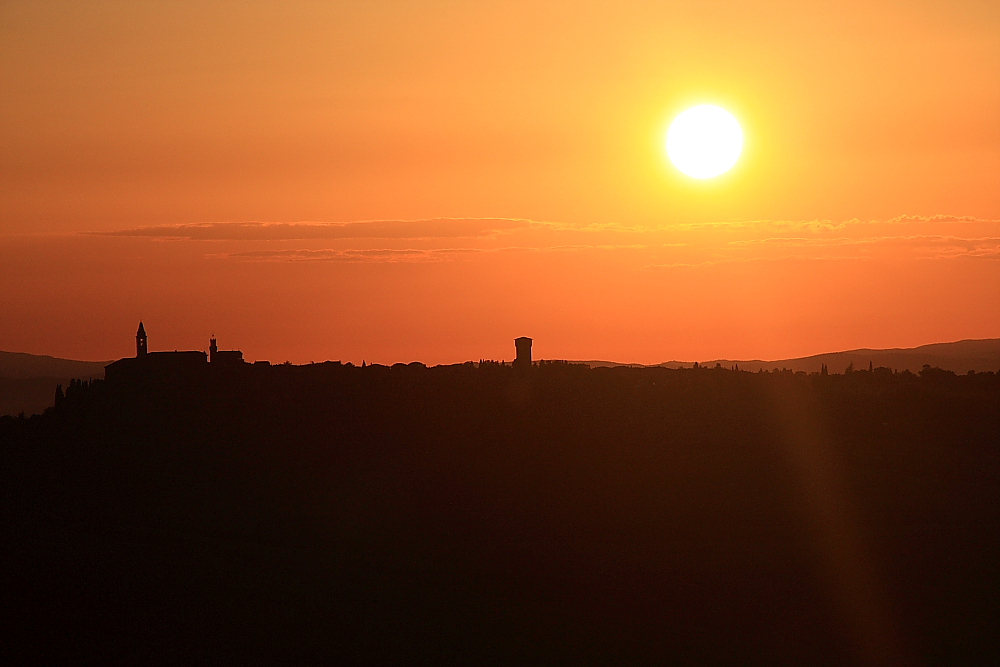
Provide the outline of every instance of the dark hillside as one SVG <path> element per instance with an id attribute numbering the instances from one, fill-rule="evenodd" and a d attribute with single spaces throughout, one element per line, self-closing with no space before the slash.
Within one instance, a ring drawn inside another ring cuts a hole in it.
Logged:
<path id="1" fill-rule="evenodd" d="M 831 371 L 840 373 L 851 364 L 855 369 L 867 369 L 869 365 L 917 373 L 925 364 L 962 374 L 969 371 L 984 372 L 1000 370 L 1000 339 L 982 339 L 930 344 L 912 348 L 874 349 L 860 349 L 820 354 L 801 358 L 772 361 L 735 361 L 723 360 L 707 362 L 711 366 L 718 362 L 727 367 L 738 364 L 740 368 L 754 372 L 760 369 L 786 368 L 793 371 L 818 372 L 824 363 Z"/>
<path id="2" fill-rule="evenodd" d="M 787 369 L 796 372 L 801 371 L 809 373 L 818 372 L 824 364 L 833 372 L 842 373 L 850 364 L 856 369 L 867 369 L 870 365 L 901 371 L 907 370 L 917 374 L 925 364 L 962 374 L 969 371 L 986 372 L 1000 370 L 1000 339 L 980 339 L 930 344 L 912 348 L 870 349 L 858 349 L 820 354 L 803 357 L 765 361 L 757 359 L 753 360 L 716 359 L 708 361 L 701 361 L 700 365 L 714 367 L 717 363 L 727 368 L 738 366 L 740 370 L 755 372 L 759 370 Z M 578 361 L 591 367 L 608 367 L 630 365 L 604 361 Z M 669 361 L 657 365 L 666 368 L 690 368 L 694 362 Z M 637 367 L 642 364 L 630 364 Z"/>
<path id="3" fill-rule="evenodd" d="M 547 364 L 520 371 L 498 365 L 354 367 L 329 364 L 244 368 L 184 379 L 74 385 L 61 405 L 42 416 L 1 421 L 4 544 L 9 545 L 3 583 L 7 664 L 166 660 L 202 664 L 394 663 L 789 664 L 985 664 L 999 656 L 1000 618 L 1000 376 L 989 374 L 858 372 L 847 375 L 755 374 L 717 369 L 603 368 Z"/>
<path id="4" fill-rule="evenodd" d="M 104 378 L 104 366 L 110 362 L 104 361 L 93 362 L 64 359 L 43 355 L 0 351 L 0 377 L 24 379 L 37 378 Z"/>
<path id="5" fill-rule="evenodd" d="M 17 415 L 22 412 L 28 415 L 39 413 L 52 406 L 57 385 L 67 385 L 72 378 L 99 379 L 104 378 L 104 366 L 109 362 L 90 362 L 62 359 L 49 356 L 0 351 L 0 415 Z"/>

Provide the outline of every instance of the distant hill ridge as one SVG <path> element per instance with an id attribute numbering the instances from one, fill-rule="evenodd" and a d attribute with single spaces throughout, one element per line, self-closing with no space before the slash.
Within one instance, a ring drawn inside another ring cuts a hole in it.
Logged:
<path id="1" fill-rule="evenodd" d="M 63 359 L 44 355 L 0 351 L 0 415 L 8 414 L 13 415 L 23 412 L 27 414 L 40 413 L 53 404 L 55 389 L 58 384 L 67 385 L 70 379 L 103 379 L 105 375 L 104 366 L 110 362 L 103 361 L 94 362 Z"/>
<path id="2" fill-rule="evenodd" d="M 750 371 L 780 369 L 786 368 L 793 371 L 818 372 L 823 364 L 827 365 L 830 373 L 842 373 L 851 363 L 856 370 L 867 369 L 870 362 L 874 367 L 888 367 L 898 371 L 909 370 L 916 373 L 926 364 L 959 373 L 993 371 L 1000 371 L 1000 339 L 969 339 L 954 342 L 929 344 L 913 348 L 870 349 L 865 348 L 838 352 L 826 353 L 797 358 L 767 361 L 763 360 L 746 360 L 716 359 L 697 362 L 702 366 L 714 366 L 718 364 L 728 368 L 738 365 L 741 370 Z M 645 367 L 645 365 L 591 360 L 574 362 L 594 367 L 622 366 Z M 694 361 L 669 361 L 647 367 L 685 368 L 693 365 Z"/>
<path id="3" fill-rule="evenodd" d="M 1000 371 L 1000 339 L 981 339 L 924 345 L 917 348 L 861 349 L 773 361 L 720 359 L 698 362 L 703 366 L 721 365 L 728 368 L 738 365 L 740 370 L 751 371 L 788 368 L 793 371 L 818 372 L 825 363 L 830 373 L 842 373 L 850 363 L 858 370 L 867 369 L 868 365 L 917 372 L 926 364 L 962 374 L 968 371 Z M 90 362 L 56 358 L 52 356 L 0 351 L 0 414 L 40 413 L 53 404 L 56 384 L 66 385 L 71 378 L 86 379 L 104 379 L 107 361 Z M 571 362 L 585 364 L 591 367 L 610 367 L 619 366 L 646 367 L 646 365 L 592 360 Z M 688 368 L 695 362 L 669 361 L 647 367 Z"/>
<path id="4" fill-rule="evenodd" d="M 869 364 L 902 370 L 918 371 L 926 364 L 961 373 L 969 371 L 1000 371 L 1000 338 L 988 339 L 970 339 L 953 342 L 928 344 L 913 348 L 870 349 L 866 348 L 778 360 L 750 360 L 716 359 L 697 362 L 703 366 L 713 366 L 718 363 L 727 368 L 738 364 L 741 370 L 755 371 L 761 369 L 786 368 L 793 371 L 819 372 L 821 365 L 826 364 L 831 373 L 842 373 L 849 364 L 860 370 Z M 104 378 L 104 368 L 110 361 L 81 361 L 24 353 L 0 351 L 0 377 L 21 379 L 40 378 Z M 625 366 L 680 368 L 693 366 L 694 361 L 670 361 L 650 365 L 599 360 L 572 361 L 594 367 Z"/>
<path id="5" fill-rule="evenodd" d="M 36 355 L 25 353 L 0 351 L 0 377 L 21 379 L 38 378 L 104 378 L 104 368 L 110 361 L 98 361 L 94 362 L 73 360 L 58 358 L 46 355 Z"/>

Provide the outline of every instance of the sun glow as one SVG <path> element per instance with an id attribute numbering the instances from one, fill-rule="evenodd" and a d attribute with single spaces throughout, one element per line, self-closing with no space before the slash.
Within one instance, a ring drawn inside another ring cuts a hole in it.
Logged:
<path id="1" fill-rule="evenodd" d="M 666 146 L 669 159 L 681 172 L 693 178 L 704 179 L 715 177 L 731 169 L 739 158 L 743 144 L 742 130 L 734 117 L 725 110 L 713 105 L 701 105 L 686 110 L 676 117 L 668 130 Z"/>

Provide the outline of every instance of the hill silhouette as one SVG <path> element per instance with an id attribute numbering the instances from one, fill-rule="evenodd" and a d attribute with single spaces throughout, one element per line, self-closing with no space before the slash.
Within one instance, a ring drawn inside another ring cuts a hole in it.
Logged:
<path id="1" fill-rule="evenodd" d="M 781 369 L 811 373 L 818 372 L 824 364 L 831 372 L 842 373 L 850 364 L 855 368 L 867 368 L 870 362 L 875 366 L 918 373 L 925 364 L 958 373 L 996 371 L 1000 370 L 1000 339 L 978 339 L 925 345 L 913 348 L 872 349 L 866 348 L 787 359 L 771 360 L 750 360 L 716 359 L 700 361 L 699 365 L 713 366 L 718 363 L 727 368 L 738 365 L 740 369 L 749 371 Z M 645 365 L 592 360 L 575 362 L 594 367 L 622 366 L 645 367 Z M 692 366 L 694 362 L 670 361 L 655 365 L 667 368 L 680 368 Z"/>
<path id="2" fill-rule="evenodd" d="M 719 364 L 727 368 L 735 366 L 748 371 L 783 369 L 813 373 L 825 365 L 831 373 L 841 373 L 850 365 L 857 369 L 867 368 L 869 364 L 917 374 L 925 364 L 958 373 L 995 371 L 1000 370 L 1000 339 L 982 339 L 924 345 L 914 348 L 862 349 L 770 361 L 717 359 L 698 362 L 711 367 Z M 52 405 L 56 385 L 67 385 L 71 378 L 104 378 L 104 368 L 109 362 L 76 361 L 45 356 L 0 351 L 0 415 L 39 414 Z M 569 362 L 593 367 L 646 367 L 645 365 L 593 360 Z M 670 361 L 654 365 L 666 368 L 690 368 L 694 362 Z"/>
<path id="3" fill-rule="evenodd" d="M 841 375 L 733 372 L 727 369 L 599 368 L 552 362 L 521 369 L 490 362 L 428 368 L 420 364 L 356 367 L 334 363 L 294 366 L 212 368 L 191 376 L 124 376 L 121 382 L 73 382 L 58 406 L 32 418 L 0 418 L 5 566 L 3 573 L 5 639 L 0 654 L 7 664 L 117 662 L 300 664 L 522 663 L 647 664 L 987 664 L 999 657 L 1000 526 L 1000 374 L 960 375 L 929 367 L 916 374 L 877 369 Z"/>
<path id="4" fill-rule="evenodd" d="M 91 362 L 70 360 L 41 355 L 0 351 L 0 415 L 16 415 L 22 412 L 28 415 L 42 412 L 53 404 L 53 399 L 57 385 L 66 385 L 74 378 L 88 378 L 102 379 L 105 373 L 104 368 L 109 362 Z"/>
<path id="5" fill-rule="evenodd" d="M 36 355 L 23 353 L 0 351 L 0 377 L 19 379 L 46 378 L 104 378 L 104 368 L 110 361 L 80 361 L 58 358 L 46 355 Z"/>

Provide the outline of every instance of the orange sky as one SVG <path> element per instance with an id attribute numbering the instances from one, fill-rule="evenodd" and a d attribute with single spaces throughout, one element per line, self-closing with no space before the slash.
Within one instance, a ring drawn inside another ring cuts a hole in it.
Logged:
<path id="1" fill-rule="evenodd" d="M 720 357 L 785 357 L 853 347 L 907 346 L 968 337 L 1000 337 L 1000 5 L 986 2 L 533 2 L 224 3 L 220 2 L 3 2 L 0 17 L 0 349 L 100 360 L 131 354 L 136 321 L 145 320 L 152 349 L 205 348 L 212 332 L 253 359 L 452 362 L 481 357 L 511 358 L 513 336 L 534 336 L 536 356 L 652 362 Z M 666 127 L 676 113 L 700 102 L 721 105 L 740 119 L 746 138 L 744 154 L 732 172 L 706 182 L 690 180 L 668 165 L 662 148 Z"/>

